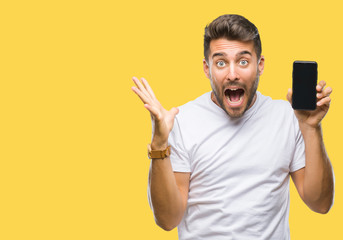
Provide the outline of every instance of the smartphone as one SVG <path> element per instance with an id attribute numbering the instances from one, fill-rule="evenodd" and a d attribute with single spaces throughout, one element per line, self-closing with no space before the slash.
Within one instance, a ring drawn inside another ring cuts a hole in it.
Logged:
<path id="1" fill-rule="evenodd" d="M 293 109 L 300 110 L 316 110 L 316 104 L 317 100 L 316 96 L 317 74 L 317 63 L 314 61 L 293 61 L 293 81 L 292 88 L 293 86 L 292 105 Z"/>

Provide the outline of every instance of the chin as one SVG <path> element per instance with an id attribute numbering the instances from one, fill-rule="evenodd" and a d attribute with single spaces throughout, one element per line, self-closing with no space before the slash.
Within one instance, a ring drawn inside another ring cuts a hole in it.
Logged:
<path id="1" fill-rule="evenodd" d="M 226 110 L 227 113 L 230 117 L 235 118 L 239 118 L 243 116 L 245 112 L 245 110 L 229 111 Z"/>
<path id="2" fill-rule="evenodd" d="M 233 107 L 235 106 L 230 106 L 230 103 L 227 102 L 229 101 L 225 99 L 225 111 L 230 117 L 234 118 L 238 118 L 242 117 L 247 110 L 248 110 L 248 105 L 247 107 L 248 102 L 247 100 L 248 96 L 244 96 L 243 102 L 239 105 L 241 106 Z"/>

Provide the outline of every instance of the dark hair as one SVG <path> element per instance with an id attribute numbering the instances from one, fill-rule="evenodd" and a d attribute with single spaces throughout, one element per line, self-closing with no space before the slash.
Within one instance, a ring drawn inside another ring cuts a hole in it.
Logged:
<path id="1" fill-rule="evenodd" d="M 204 56 L 206 61 L 208 62 L 210 51 L 210 44 L 211 40 L 213 40 L 221 38 L 225 38 L 229 40 L 237 40 L 246 42 L 250 41 L 254 41 L 254 48 L 258 59 L 260 58 L 262 49 L 260 37 L 257 29 L 255 25 L 245 18 L 243 16 L 230 14 L 226 14 L 219 17 L 214 20 L 208 25 L 205 27 L 204 42 Z"/>

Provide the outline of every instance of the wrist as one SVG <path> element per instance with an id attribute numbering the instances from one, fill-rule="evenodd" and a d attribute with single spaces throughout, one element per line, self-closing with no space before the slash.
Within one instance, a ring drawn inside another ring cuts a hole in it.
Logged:
<path id="1" fill-rule="evenodd" d="M 299 126 L 301 130 L 310 131 L 317 131 L 319 130 L 320 132 L 321 128 L 321 123 L 314 125 L 309 124 L 305 123 L 299 121 Z"/>
<path id="2" fill-rule="evenodd" d="M 154 137 L 151 143 L 151 149 L 154 150 L 163 150 L 167 148 L 168 146 L 168 141 L 166 140 L 161 140 L 157 139 Z"/>
<path id="3" fill-rule="evenodd" d="M 308 137 L 310 138 L 314 136 L 315 135 L 322 135 L 322 131 L 321 124 L 316 125 L 318 126 L 313 126 L 305 124 L 301 124 L 300 122 L 299 127 L 304 138 Z"/>

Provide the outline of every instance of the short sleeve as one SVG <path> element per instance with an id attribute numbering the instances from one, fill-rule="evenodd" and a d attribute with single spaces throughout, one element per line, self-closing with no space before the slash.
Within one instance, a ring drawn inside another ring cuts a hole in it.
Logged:
<path id="1" fill-rule="evenodd" d="M 174 172 L 191 172 L 190 161 L 189 156 L 185 148 L 184 144 L 184 140 L 182 136 L 178 118 L 176 117 L 175 119 L 173 128 L 169 136 L 168 141 L 168 142 L 171 147 L 171 153 L 170 158 L 172 166 Z"/>
<path id="2" fill-rule="evenodd" d="M 295 144 L 294 155 L 292 161 L 290 165 L 290 172 L 294 172 L 304 167 L 305 167 L 305 146 L 302 134 L 300 130 L 298 121 L 293 111 L 292 110 L 293 118 L 293 123 L 295 135 Z"/>

